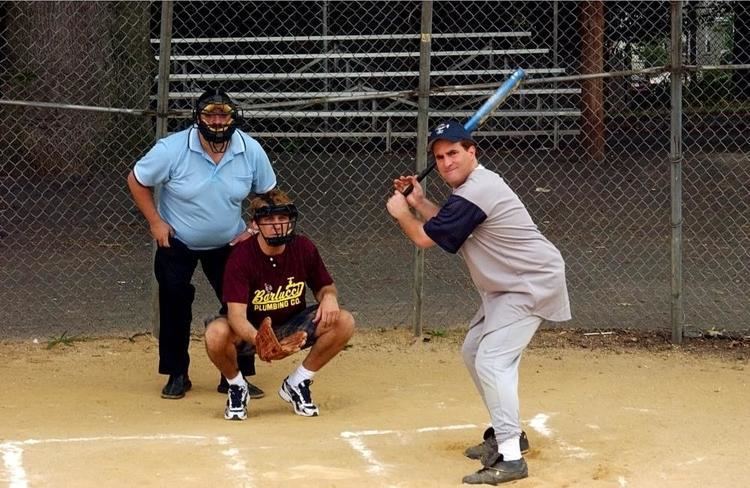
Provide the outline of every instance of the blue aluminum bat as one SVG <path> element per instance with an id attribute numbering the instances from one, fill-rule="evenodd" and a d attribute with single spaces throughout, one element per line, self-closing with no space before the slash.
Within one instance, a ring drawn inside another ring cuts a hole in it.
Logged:
<path id="1" fill-rule="evenodd" d="M 468 121 L 464 125 L 464 129 L 469 132 L 476 130 L 489 116 L 520 84 L 526 75 L 524 69 L 518 68 L 482 105 Z M 435 162 L 433 162 L 419 174 L 416 179 L 420 183 L 435 167 Z M 410 185 L 402 191 L 403 196 L 408 196 L 414 188 Z"/>

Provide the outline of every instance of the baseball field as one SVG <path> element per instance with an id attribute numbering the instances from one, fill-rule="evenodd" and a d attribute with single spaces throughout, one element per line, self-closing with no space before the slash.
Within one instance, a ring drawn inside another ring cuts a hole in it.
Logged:
<path id="1" fill-rule="evenodd" d="M 300 418 L 275 394 L 281 381 L 301 358 L 300 354 L 279 362 L 260 364 L 254 382 L 268 392 L 265 398 L 251 401 L 249 418 L 241 423 L 223 420 L 224 396 L 215 392 L 218 374 L 207 361 L 199 335 L 191 342 L 193 388 L 182 400 L 162 400 L 158 394 L 165 379 L 155 373 L 157 341 L 148 334 L 110 338 L 61 337 L 0 343 L 0 413 L 2 417 L 0 483 L 8 487 L 169 486 L 276 487 L 301 485 L 319 487 L 395 487 L 460 486 L 462 476 L 478 469 L 479 463 L 463 457 L 462 450 L 480 439 L 488 418 L 459 358 L 462 330 L 433 333 L 416 340 L 408 330 L 360 330 L 348 348 L 317 376 L 312 392 L 322 411 L 319 418 Z M 512 484 L 519 487 L 744 487 L 750 478 L 746 455 L 750 433 L 748 369 L 750 342 L 744 337 L 695 338 L 673 347 L 660 332 L 613 331 L 605 334 L 552 328 L 540 330 L 523 358 L 521 370 L 522 420 L 532 446 L 527 458 L 531 477 Z"/>

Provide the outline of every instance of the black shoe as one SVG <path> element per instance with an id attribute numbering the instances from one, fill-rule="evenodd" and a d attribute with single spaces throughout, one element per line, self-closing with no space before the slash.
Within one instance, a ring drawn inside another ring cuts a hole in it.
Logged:
<path id="1" fill-rule="evenodd" d="M 170 375 L 167 383 L 162 390 L 161 397 L 167 399 L 179 399 L 184 397 L 186 392 L 192 388 L 192 384 L 187 374 L 181 374 L 177 375 Z"/>
<path id="2" fill-rule="evenodd" d="M 475 473 L 465 476 L 462 480 L 463 483 L 470 484 L 484 484 L 495 485 L 528 477 L 528 466 L 523 458 L 513 461 L 503 461 L 503 456 L 496 452 L 495 455 L 483 460 L 483 467 Z"/>
<path id="3" fill-rule="evenodd" d="M 246 382 L 247 382 L 249 398 L 252 399 L 259 399 L 264 397 L 266 395 L 262 389 L 251 383 L 245 378 Z M 220 381 L 217 387 L 217 392 L 224 394 L 227 394 L 229 388 L 229 384 L 222 374 L 220 377 Z"/>
<path id="4" fill-rule="evenodd" d="M 255 385 L 249 382 L 247 382 L 248 393 L 250 399 L 259 399 L 264 397 L 265 393 L 262 389 Z"/>
<path id="5" fill-rule="evenodd" d="M 491 453 L 497 451 L 497 442 L 495 436 L 494 429 L 490 427 L 485 430 L 483 437 L 483 442 L 468 448 L 464 451 L 465 456 L 471 459 L 480 459 L 485 452 L 489 452 Z M 529 441 L 525 431 L 522 431 L 519 440 L 519 445 L 521 453 L 523 454 L 527 453 L 530 449 Z"/>

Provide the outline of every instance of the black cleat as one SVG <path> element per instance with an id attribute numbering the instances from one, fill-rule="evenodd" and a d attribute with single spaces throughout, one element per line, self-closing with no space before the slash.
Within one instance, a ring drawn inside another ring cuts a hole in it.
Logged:
<path id="1" fill-rule="evenodd" d="M 528 477 L 528 466 L 523 458 L 513 461 L 503 461 L 503 457 L 498 453 L 483 460 L 483 467 L 478 471 L 463 478 L 462 482 L 468 484 L 484 484 L 495 485 Z"/>
<path id="2" fill-rule="evenodd" d="M 167 399 L 180 399 L 184 397 L 186 392 L 192 388 L 192 384 L 187 374 L 180 374 L 176 375 L 170 375 L 167 383 L 162 390 L 161 397 Z"/>
<path id="3" fill-rule="evenodd" d="M 489 427 L 485 431 L 483 435 L 483 442 L 468 448 L 464 451 L 465 456 L 471 459 L 480 459 L 485 452 L 496 452 L 498 447 L 493 428 Z M 519 440 L 519 445 L 521 453 L 523 454 L 527 453 L 530 449 L 529 441 L 525 431 L 522 431 Z"/>

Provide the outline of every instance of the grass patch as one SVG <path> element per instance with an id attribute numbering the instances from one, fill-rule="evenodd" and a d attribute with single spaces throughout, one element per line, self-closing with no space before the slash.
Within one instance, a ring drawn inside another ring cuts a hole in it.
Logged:
<path id="1" fill-rule="evenodd" d="M 79 335 L 68 335 L 67 331 L 65 331 L 59 336 L 55 337 L 51 337 L 47 342 L 46 349 L 51 349 L 61 344 L 67 346 L 72 346 L 76 342 L 81 342 L 86 340 L 86 338 Z"/>
<path id="2" fill-rule="evenodd" d="M 446 335 L 446 331 L 442 329 L 438 330 L 435 330 L 429 329 L 425 331 L 426 334 L 432 337 L 445 337 Z"/>

